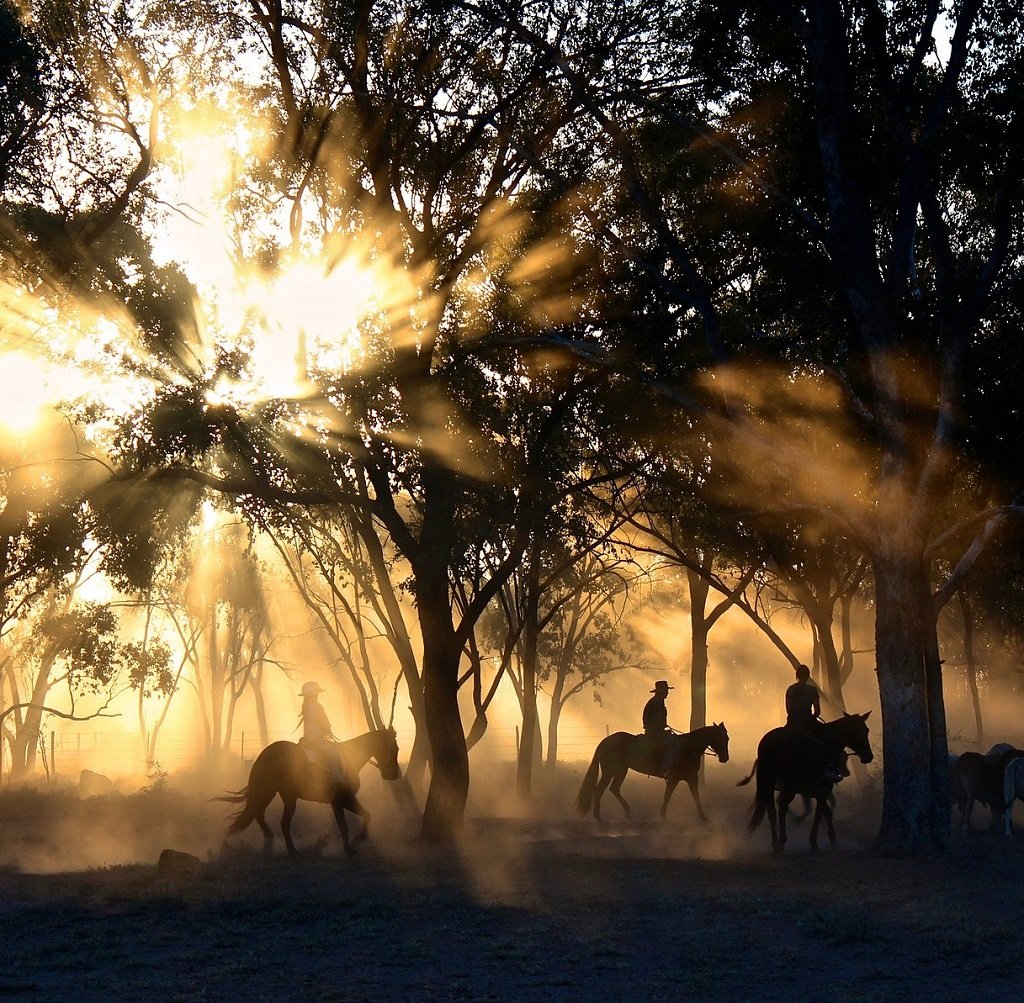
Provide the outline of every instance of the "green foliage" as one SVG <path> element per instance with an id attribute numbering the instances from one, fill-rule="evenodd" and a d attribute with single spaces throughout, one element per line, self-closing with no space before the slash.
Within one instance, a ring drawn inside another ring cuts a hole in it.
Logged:
<path id="1" fill-rule="evenodd" d="M 17 4 L 9 0 L 0 2 L 0 194 L 6 189 L 8 180 L 19 158 L 30 145 L 47 108 L 48 91 L 44 78 L 45 57 L 39 42 L 23 21 Z"/>
<path id="2" fill-rule="evenodd" d="M 76 692 L 101 692 L 109 689 L 119 677 L 122 667 L 122 651 L 117 639 L 118 619 L 109 607 L 92 602 L 79 605 L 66 612 L 45 616 L 34 626 L 33 635 L 49 656 L 63 663 L 71 689 Z"/>
<path id="3" fill-rule="evenodd" d="M 157 695 L 168 696 L 174 691 L 175 677 L 171 667 L 172 653 L 167 641 L 157 638 L 148 640 L 144 643 L 135 641 L 122 644 L 119 655 L 127 670 L 128 683 L 133 690 L 140 691 L 142 696 L 147 698 Z"/>

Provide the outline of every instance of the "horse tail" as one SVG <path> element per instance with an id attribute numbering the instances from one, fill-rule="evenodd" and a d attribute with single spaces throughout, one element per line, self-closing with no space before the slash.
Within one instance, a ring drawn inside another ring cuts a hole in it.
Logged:
<path id="1" fill-rule="evenodd" d="M 747 825 L 747 833 L 753 833 L 763 820 L 774 795 L 775 784 L 769 781 L 764 771 L 757 778 L 754 800 L 751 805 Z M 752 774 L 756 772 L 757 763 L 755 761 L 755 769 Z M 749 777 L 743 782 L 749 782 Z"/>
<path id="2" fill-rule="evenodd" d="M 243 806 L 232 816 L 225 835 L 230 835 L 244 830 L 253 820 L 248 802 L 249 790 L 248 786 L 237 792 L 228 792 L 227 794 L 208 799 L 212 801 L 219 801 Z"/>
<path id="3" fill-rule="evenodd" d="M 600 743 L 579 789 L 576 801 L 576 809 L 579 815 L 586 815 L 591 809 L 596 791 L 600 762 Z"/>
<path id="4" fill-rule="evenodd" d="M 248 786 L 237 792 L 228 792 L 224 795 L 210 798 L 209 801 L 214 801 L 225 802 L 233 804 L 240 804 L 244 802 L 248 799 Z"/>
<path id="5" fill-rule="evenodd" d="M 736 786 L 744 786 L 750 782 L 754 775 L 756 771 L 758 763 L 758 759 L 755 759 L 752 769 L 749 775 L 736 783 Z"/>

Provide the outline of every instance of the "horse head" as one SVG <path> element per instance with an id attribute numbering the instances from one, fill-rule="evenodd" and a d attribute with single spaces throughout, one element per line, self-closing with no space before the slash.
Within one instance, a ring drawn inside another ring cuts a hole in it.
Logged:
<path id="1" fill-rule="evenodd" d="M 380 742 L 374 758 L 384 780 L 392 781 L 400 779 L 401 772 L 398 760 L 398 746 L 396 732 L 392 725 L 378 732 Z"/>
<path id="2" fill-rule="evenodd" d="M 862 714 L 848 714 L 844 712 L 843 718 L 837 723 L 841 724 L 841 733 L 846 747 L 853 751 L 864 765 L 870 763 L 874 757 L 870 744 L 866 720 L 871 712 L 869 711 Z"/>
<path id="3" fill-rule="evenodd" d="M 729 736 L 726 728 L 724 723 L 714 723 L 709 730 L 709 747 L 712 751 L 722 763 L 727 763 L 729 759 Z"/>

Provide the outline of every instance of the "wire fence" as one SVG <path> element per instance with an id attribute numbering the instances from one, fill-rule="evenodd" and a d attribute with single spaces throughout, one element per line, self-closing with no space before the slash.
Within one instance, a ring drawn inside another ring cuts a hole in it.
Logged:
<path id="1" fill-rule="evenodd" d="M 152 762 L 148 762 L 141 738 L 128 732 L 108 732 L 80 729 L 45 733 L 41 742 L 39 771 L 50 777 L 76 781 L 83 770 L 122 776 L 144 776 L 159 773 L 172 774 L 199 766 L 212 758 L 207 738 L 202 732 L 174 731 L 161 732 Z M 614 729 L 610 724 L 578 725 L 559 729 L 556 759 L 564 763 L 589 762 L 598 743 Z M 514 725 L 504 726 L 491 724 L 478 744 L 470 750 L 471 763 L 491 765 L 516 761 L 520 742 L 520 728 Z M 233 735 L 216 758 L 223 764 L 237 763 L 240 768 L 247 768 L 263 746 L 277 740 L 295 740 L 295 730 L 270 731 L 264 740 L 257 731 L 242 730 Z M 755 746 L 761 733 L 740 731 L 730 733 L 732 753 L 736 756 Z M 414 737 L 412 731 L 398 731 L 399 745 L 406 759 Z M 10 775 L 10 762 L 1 763 L 5 779 Z M 543 753 L 548 754 L 545 741 Z"/>

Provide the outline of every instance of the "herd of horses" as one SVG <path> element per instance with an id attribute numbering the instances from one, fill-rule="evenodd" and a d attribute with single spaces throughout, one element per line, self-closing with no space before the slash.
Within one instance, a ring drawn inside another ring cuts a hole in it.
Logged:
<path id="1" fill-rule="evenodd" d="M 337 745 L 342 769 L 328 769 L 300 744 L 281 740 L 266 747 L 253 762 L 246 788 L 216 799 L 240 806 L 228 826 L 227 835 L 239 834 L 255 821 L 263 833 L 266 847 L 272 847 L 273 834 L 264 817 L 273 797 L 280 796 L 284 806 L 280 825 L 289 854 L 297 853 L 290 830 L 298 799 L 330 804 L 347 854 L 354 853 L 355 845 L 368 836 L 369 814 L 357 797 L 360 771 L 369 763 L 378 768 L 384 780 L 399 780 L 398 745 L 393 727 L 378 729 Z M 741 787 L 755 780 L 755 792 L 746 829 L 751 833 L 768 817 L 773 851 L 781 854 L 787 841 L 786 817 L 796 796 L 815 804 L 809 839 L 811 850 L 818 850 L 817 836 L 823 820 L 831 844 L 837 842 L 833 821 L 833 780 L 825 775 L 840 756 L 844 774 L 847 754 L 853 754 L 865 765 L 873 760 L 866 714 L 847 714 L 823 726 L 821 739 L 793 726 L 771 729 L 760 740 L 751 772 L 737 784 Z M 665 740 L 675 745 L 673 756 L 665 756 L 665 747 L 646 736 L 617 731 L 600 741 L 577 794 L 576 810 L 603 822 L 600 810 L 602 795 L 609 790 L 630 820 L 631 809 L 620 790 L 629 770 L 664 779 L 666 788 L 659 815 L 664 819 L 674 791 L 681 781 L 689 787 L 700 821 L 706 821 L 698 785 L 701 760 L 708 752 L 725 764 L 729 759 L 729 735 L 724 723 L 715 723 L 684 734 L 670 734 Z M 991 809 L 993 829 L 1002 821 L 1007 835 L 1012 835 L 1012 810 L 1015 800 L 1024 800 L 1024 751 L 1001 742 L 984 754 L 969 752 L 950 756 L 950 781 L 953 800 L 960 807 L 962 828 L 970 830 L 972 809 L 978 801 Z M 362 823 L 354 838 L 350 836 L 345 812 L 357 815 Z"/>
<path id="2" fill-rule="evenodd" d="M 1024 751 L 1007 743 L 997 743 L 985 754 L 967 752 L 949 757 L 951 801 L 959 806 L 961 818 L 961 828 L 965 831 L 972 830 L 971 819 L 974 803 L 979 802 L 987 806 L 991 813 L 991 829 L 997 829 L 1001 821 L 1006 836 L 1013 836 L 1012 811 L 1016 800 L 1024 800 Z"/>
<path id="3" fill-rule="evenodd" d="M 755 778 L 755 794 L 747 829 L 752 833 L 767 815 L 770 826 L 773 852 L 782 853 L 787 840 L 786 817 L 790 805 L 797 795 L 816 803 L 809 839 L 812 850 L 818 850 L 817 835 L 824 819 L 829 840 L 836 843 L 832 806 L 834 781 L 825 777 L 829 767 L 840 756 L 844 764 L 847 751 L 853 753 L 866 765 L 873 757 L 868 735 L 867 714 L 848 714 L 823 726 L 821 739 L 793 726 L 776 728 L 765 734 L 758 744 L 755 762 L 750 774 L 737 784 L 742 787 Z M 675 787 L 683 780 L 689 786 L 700 820 L 706 820 L 699 794 L 698 777 L 702 756 L 710 750 L 723 764 L 729 760 L 728 733 L 724 724 L 718 723 L 687 733 L 668 736 L 667 741 L 676 743 L 675 755 L 669 756 L 647 736 L 616 732 L 600 742 L 582 782 L 575 804 L 580 815 L 589 812 L 601 823 L 600 802 L 606 788 L 618 800 L 629 820 L 632 811 L 619 790 L 629 770 L 665 779 L 666 787 L 660 813 L 663 820 Z"/>
<path id="4" fill-rule="evenodd" d="M 368 762 L 378 767 L 384 780 L 400 779 L 396 731 L 389 726 L 337 744 L 342 769 L 331 770 L 300 744 L 282 740 L 266 747 L 254 761 L 245 788 L 215 799 L 240 806 L 228 825 L 226 836 L 241 833 L 255 822 L 263 833 L 266 849 L 272 847 L 273 835 L 264 815 L 274 796 L 280 796 L 284 807 L 280 825 L 289 854 L 297 853 L 290 830 L 298 799 L 330 804 L 347 854 L 353 853 L 356 844 L 367 837 L 370 815 L 357 797 L 360 772 Z M 761 739 L 752 771 L 739 785 L 756 778 L 755 796 L 748 827 L 752 833 L 767 814 L 771 826 L 773 850 L 780 853 L 786 842 L 786 812 L 797 794 L 817 803 L 809 840 L 815 850 L 820 822 L 825 820 L 830 841 L 836 841 L 832 818 L 832 781 L 825 778 L 826 767 L 848 749 L 867 764 L 872 759 L 865 714 L 847 714 L 825 726 L 827 742 L 792 728 L 775 728 Z M 664 819 L 675 788 L 684 780 L 689 787 L 700 819 L 706 821 L 700 797 L 698 777 L 702 757 L 709 752 L 725 764 L 729 758 L 729 735 L 724 723 L 716 723 L 687 733 L 667 735 L 667 741 L 675 744 L 674 756 L 666 757 L 664 748 L 647 736 L 618 732 L 600 741 L 578 793 L 576 807 L 581 814 L 591 811 L 599 823 L 601 797 L 608 788 L 630 818 L 630 807 L 621 794 L 621 786 L 629 770 L 665 779 L 666 788 L 659 815 Z M 345 812 L 356 814 L 362 823 L 354 838 L 350 836 Z"/>

